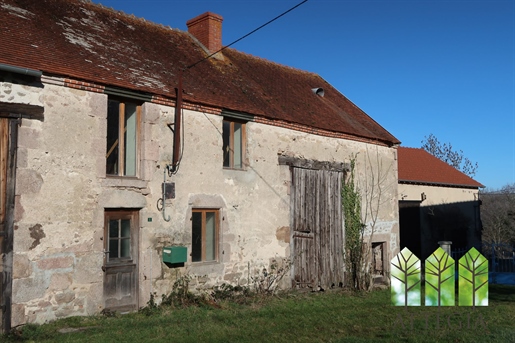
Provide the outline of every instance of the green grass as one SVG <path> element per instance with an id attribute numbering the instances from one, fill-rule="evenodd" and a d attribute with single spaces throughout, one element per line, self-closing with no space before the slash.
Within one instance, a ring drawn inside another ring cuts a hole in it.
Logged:
<path id="1" fill-rule="evenodd" d="M 181 309 L 166 308 L 149 315 L 137 313 L 114 317 L 73 317 L 38 326 L 28 325 L 7 337 L 2 337 L 5 342 L 217 342 L 410 342 L 515 342 L 515 287 L 490 285 L 489 306 L 473 309 L 469 307 L 395 307 L 390 305 L 390 290 L 384 290 L 367 293 L 334 292 L 304 293 L 291 292 L 278 297 L 253 299 L 246 305 L 225 302 L 216 307 L 206 305 Z M 62 333 L 57 331 L 64 328 L 81 328 L 78 332 Z M 413 329 L 410 323 L 413 317 Z M 440 319 L 438 328 L 438 315 Z"/>

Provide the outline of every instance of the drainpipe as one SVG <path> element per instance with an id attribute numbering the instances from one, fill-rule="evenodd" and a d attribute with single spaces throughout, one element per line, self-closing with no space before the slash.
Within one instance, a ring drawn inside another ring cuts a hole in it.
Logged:
<path id="1" fill-rule="evenodd" d="M 31 69 L 13 66 L 11 65 L 0 63 L 0 71 L 12 72 L 13 73 L 31 76 L 35 77 L 39 77 L 38 78 L 42 76 L 42 71 Z"/>
<path id="2" fill-rule="evenodd" d="M 172 163 L 166 165 L 163 171 L 162 196 L 161 200 L 162 202 L 162 206 L 161 210 L 163 218 L 167 223 L 171 220 L 170 216 L 165 215 L 166 189 L 166 178 L 168 173 L 169 178 L 178 171 L 179 166 L 181 158 L 181 139 L 182 95 L 183 90 L 182 85 L 182 69 L 179 73 L 179 81 L 178 88 L 175 88 L 176 94 L 176 100 L 174 122 L 174 126 L 173 133 L 174 131 L 173 152 Z M 167 126 L 171 128 L 171 124 Z"/>
<path id="3" fill-rule="evenodd" d="M 182 96 L 183 91 L 182 80 L 182 69 L 179 73 L 179 81 L 178 88 L 176 88 L 176 104 L 175 108 L 174 129 L 174 144 L 173 157 L 171 169 L 171 173 L 175 173 L 178 169 L 179 164 L 180 160 L 181 148 L 181 132 Z"/>

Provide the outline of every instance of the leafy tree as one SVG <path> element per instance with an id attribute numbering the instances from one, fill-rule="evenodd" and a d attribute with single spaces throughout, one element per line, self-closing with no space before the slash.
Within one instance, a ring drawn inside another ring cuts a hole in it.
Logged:
<path id="1" fill-rule="evenodd" d="M 432 133 L 422 141 L 422 148 L 431 154 L 436 157 L 471 177 L 475 175 L 478 167 L 478 163 L 476 161 L 475 163 L 466 158 L 462 150 L 453 150 L 452 143 L 441 143 Z"/>

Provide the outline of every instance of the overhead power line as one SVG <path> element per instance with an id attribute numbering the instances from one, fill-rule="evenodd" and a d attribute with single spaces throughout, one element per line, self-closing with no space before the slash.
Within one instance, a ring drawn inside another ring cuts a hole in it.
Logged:
<path id="1" fill-rule="evenodd" d="M 234 41 L 228 45 L 211 54 L 206 57 L 187 67 L 185 68 L 188 69 L 193 68 L 193 67 L 202 62 L 208 59 L 227 48 L 242 40 L 247 37 L 263 28 L 278 19 L 290 12 L 292 11 L 303 4 L 309 0 L 304 0 L 286 11 L 279 15 L 262 25 L 250 32 Z"/>

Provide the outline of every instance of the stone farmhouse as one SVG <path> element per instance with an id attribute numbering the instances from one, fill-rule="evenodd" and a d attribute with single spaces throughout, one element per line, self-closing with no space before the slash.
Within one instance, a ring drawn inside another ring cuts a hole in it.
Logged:
<path id="1" fill-rule="evenodd" d="M 168 294 L 178 276 L 189 275 L 194 288 L 201 290 L 224 283 L 252 285 L 252 279 L 273 263 L 292 264 L 280 287 L 338 287 L 345 281 L 343 257 L 344 234 L 340 194 L 342 181 L 347 180 L 350 161 L 356 158 L 356 180 L 363 189 L 381 188 L 381 206 L 364 213 L 379 265 L 399 252 L 397 153 L 398 140 L 318 75 L 271 62 L 230 48 L 222 49 L 222 17 L 208 12 L 187 22 L 188 32 L 159 25 L 83 0 L 0 0 L 0 56 L 1 254 L 1 330 L 28 323 L 41 323 L 61 317 L 98 314 L 103 310 L 131 311 L 146 305 L 151 293 Z M 363 200 L 369 201 L 376 193 L 363 193 Z"/>
<path id="2" fill-rule="evenodd" d="M 398 147 L 398 160 L 400 227 L 400 244 L 402 248 L 407 247 L 423 261 L 439 246 L 442 241 L 452 242 L 451 249 L 467 249 L 474 247 L 481 250 L 481 225 L 479 190 L 483 185 L 422 149 L 414 148 Z"/>

